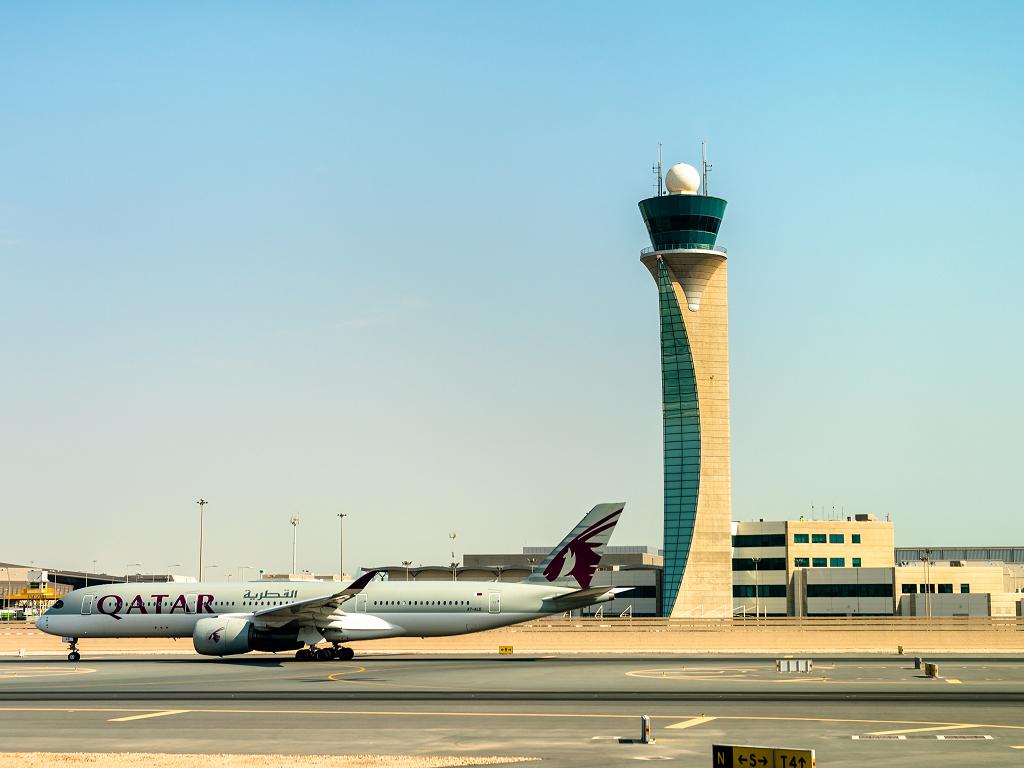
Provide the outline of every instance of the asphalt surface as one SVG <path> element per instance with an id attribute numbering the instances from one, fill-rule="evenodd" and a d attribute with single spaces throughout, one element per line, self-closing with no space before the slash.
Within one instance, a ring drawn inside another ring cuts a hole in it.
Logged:
<path id="1" fill-rule="evenodd" d="M 905 657 L 816 659 L 811 673 L 777 673 L 772 658 L 546 657 L 359 656 L 352 662 L 301 662 L 269 656 L 223 660 L 190 656 L 104 657 L 75 664 L 50 657 L 0 660 L 0 749 L 7 751 L 131 751 L 332 754 L 356 753 L 535 756 L 554 766 L 629 765 L 650 759 L 694 766 L 710 765 L 712 743 L 812 748 L 821 766 L 971 764 L 1024 765 L 1024 658 L 937 659 L 941 679 L 928 679 Z M 638 744 L 641 714 L 651 715 L 655 745 Z"/>

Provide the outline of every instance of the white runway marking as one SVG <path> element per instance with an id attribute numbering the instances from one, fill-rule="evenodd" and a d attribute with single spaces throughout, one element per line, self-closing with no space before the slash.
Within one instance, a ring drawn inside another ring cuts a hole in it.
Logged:
<path id="1" fill-rule="evenodd" d="M 191 710 L 166 710 L 164 711 L 152 712 L 144 714 L 109 719 L 108 722 L 124 722 L 151 718 L 188 713 Z"/>
<path id="2" fill-rule="evenodd" d="M 718 718 L 711 716 L 705 716 L 701 716 L 667 726 L 668 729 L 684 729 L 700 725 L 707 722 L 713 721 Z"/>

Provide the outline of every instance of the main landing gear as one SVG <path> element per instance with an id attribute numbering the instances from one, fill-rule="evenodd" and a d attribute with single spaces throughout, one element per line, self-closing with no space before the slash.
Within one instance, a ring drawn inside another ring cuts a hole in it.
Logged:
<path id="1" fill-rule="evenodd" d="M 78 652 L 77 645 L 78 638 L 63 638 L 69 645 L 69 649 L 68 660 L 71 662 L 76 662 L 80 661 L 81 657 L 80 653 Z"/>
<path id="2" fill-rule="evenodd" d="M 325 661 L 336 660 L 349 661 L 354 658 L 354 651 L 350 648 L 340 646 L 335 644 L 331 647 L 319 647 L 312 645 L 308 648 L 304 648 L 297 651 L 295 655 L 296 660 L 303 661 Z"/>

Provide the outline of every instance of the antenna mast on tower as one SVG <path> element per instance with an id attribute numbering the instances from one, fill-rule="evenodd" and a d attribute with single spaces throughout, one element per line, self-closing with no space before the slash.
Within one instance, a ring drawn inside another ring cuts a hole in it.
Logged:
<path id="1" fill-rule="evenodd" d="M 712 165 L 707 162 L 706 143 L 702 141 L 701 145 L 702 167 L 702 179 L 703 193 L 706 197 L 708 194 L 708 172 L 712 169 Z"/>
<path id="2" fill-rule="evenodd" d="M 662 196 L 663 192 L 662 155 L 662 144 L 659 142 L 658 157 L 657 163 L 652 166 L 651 171 L 655 174 L 657 179 L 656 184 L 656 196 Z"/>

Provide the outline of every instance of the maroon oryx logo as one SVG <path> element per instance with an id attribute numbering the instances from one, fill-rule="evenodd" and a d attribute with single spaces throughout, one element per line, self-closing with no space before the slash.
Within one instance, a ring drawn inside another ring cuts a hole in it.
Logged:
<path id="1" fill-rule="evenodd" d="M 221 634 L 225 627 L 221 627 L 216 629 L 208 636 L 210 641 L 215 643 L 219 643 L 221 639 Z"/>
<path id="2" fill-rule="evenodd" d="M 552 582 L 565 575 L 571 575 L 583 589 L 588 589 L 601 557 L 595 550 L 602 545 L 600 541 L 594 542 L 589 540 L 615 526 L 621 508 L 587 528 L 560 549 L 545 569 L 543 573 L 547 580 Z"/>

